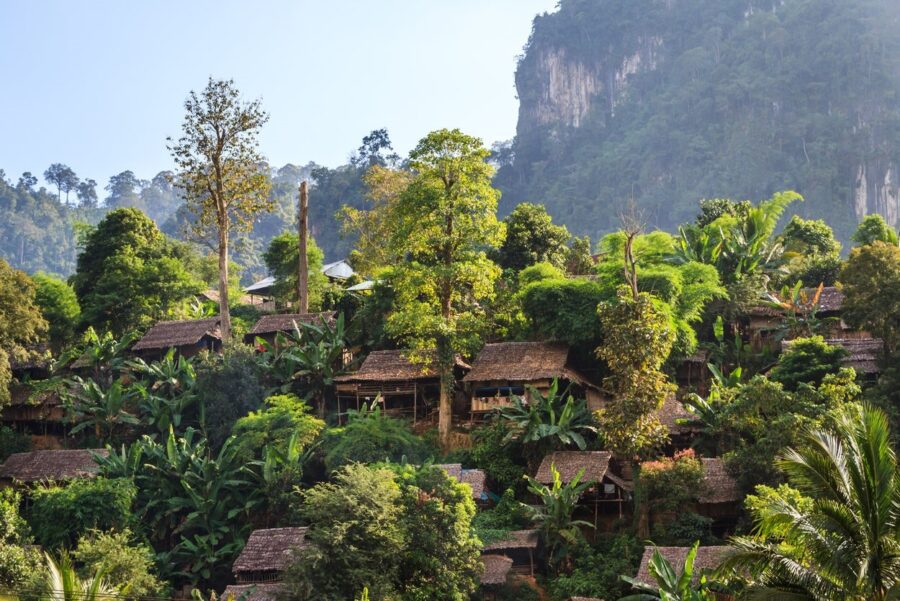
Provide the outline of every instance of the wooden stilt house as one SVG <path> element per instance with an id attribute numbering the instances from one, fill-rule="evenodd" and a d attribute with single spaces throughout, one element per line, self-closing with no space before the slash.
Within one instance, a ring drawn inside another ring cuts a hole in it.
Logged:
<path id="1" fill-rule="evenodd" d="M 264 315 L 260 318 L 249 332 L 244 336 L 244 341 L 249 344 L 254 344 L 257 338 L 261 338 L 270 344 L 274 344 L 277 333 L 293 334 L 295 330 L 295 325 L 300 328 L 302 323 L 315 324 L 333 323 L 335 319 L 335 312 L 321 312 L 301 314 L 297 313 Z"/>
<path id="2" fill-rule="evenodd" d="M 538 548 L 539 538 L 537 530 L 522 530 L 510 532 L 506 538 L 485 544 L 482 550 L 482 557 L 490 555 L 501 555 L 510 559 L 512 563 L 509 571 L 534 577 L 535 554 Z"/>
<path id="3" fill-rule="evenodd" d="M 204 351 L 217 352 L 221 350 L 222 340 L 220 330 L 220 321 L 218 317 L 197 320 L 171 321 L 160 322 L 151 327 L 145 334 L 131 349 L 135 354 L 147 360 L 156 360 L 164 356 L 169 349 L 174 348 L 181 356 L 190 357 Z"/>
<path id="4" fill-rule="evenodd" d="M 567 390 L 577 398 L 585 398 L 590 409 L 599 409 L 604 399 L 599 388 L 569 363 L 570 347 L 561 343 L 537 342 L 505 342 L 485 345 L 473 362 L 471 371 L 463 378 L 470 400 L 470 418 L 474 419 L 487 414 L 498 408 L 509 405 L 513 396 L 524 397 L 528 388 L 532 388 L 545 395 L 554 380 L 559 382 L 560 392 Z"/>
<path id="5" fill-rule="evenodd" d="M 558 451 L 544 457 L 534 477 L 538 482 L 549 485 L 554 481 L 551 466 L 557 470 L 563 483 L 569 483 L 583 470 L 581 481 L 594 483 L 582 496 L 577 513 L 580 519 L 593 522 L 597 531 L 602 524 L 607 529 L 612 527 L 614 522 L 633 512 L 633 484 L 614 474 L 610 469 L 612 454 L 606 451 Z"/>
<path id="6" fill-rule="evenodd" d="M 434 367 L 433 355 L 423 364 L 411 362 L 406 352 L 398 350 L 383 350 L 370 353 L 356 372 L 334 378 L 339 412 L 342 416 L 348 409 L 359 409 L 364 404 L 372 404 L 378 399 L 383 410 L 390 415 L 409 418 L 414 422 L 428 418 L 439 403 L 440 383 L 438 374 Z M 460 378 L 470 367 L 457 358 L 454 377 Z"/>
<path id="7" fill-rule="evenodd" d="M 232 568 L 237 584 L 226 587 L 221 596 L 225 600 L 232 599 L 237 600 L 243 595 L 247 595 L 247 601 L 274 601 L 280 594 L 279 585 L 283 572 L 296 555 L 302 552 L 306 545 L 307 527 L 287 527 L 285 528 L 261 529 L 252 532 L 243 550 L 234 563 Z"/>

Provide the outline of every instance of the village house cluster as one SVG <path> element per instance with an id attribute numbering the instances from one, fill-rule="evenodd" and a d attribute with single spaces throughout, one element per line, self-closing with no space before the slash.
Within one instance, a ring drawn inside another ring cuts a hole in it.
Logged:
<path id="1" fill-rule="evenodd" d="M 453 414 L 463 430 L 487 419 L 499 409 L 509 407 L 513 398 L 546 393 L 554 383 L 586 403 L 590 410 L 602 409 L 608 398 L 596 374 L 563 343 L 534 341 L 487 343 L 474 358 L 456 357 Z M 12 454 L 0 468 L 0 485 L 25 487 L 96 476 L 98 469 L 96 458 L 107 454 L 107 450 L 66 450 L 69 424 L 58 395 L 31 385 L 48 377 L 48 363 L 34 362 L 13 364 L 12 402 L 0 414 L 1 422 L 30 437 L 34 451 Z M 337 420 L 348 412 L 377 404 L 388 415 L 408 419 L 416 429 L 434 424 L 440 381 L 427 356 L 414 356 L 403 350 L 374 350 L 349 348 L 341 359 L 342 374 L 334 378 Z M 655 523 L 672 517 L 646 508 L 636 517 L 634 474 L 630 463 L 605 450 L 554 451 L 543 458 L 533 476 L 538 483 L 553 484 L 555 468 L 563 485 L 578 477 L 591 485 L 582 493 L 574 518 L 590 523 L 598 533 L 612 531 L 618 522 L 637 519 L 639 534 L 648 536 Z M 227 587 L 225 595 L 260 601 L 275 599 L 281 573 L 293 553 L 303 553 L 307 528 L 272 528 L 253 531 L 232 569 L 236 584 Z M 194 320 L 160 322 L 151 327 L 129 350 L 147 361 L 161 358 L 170 348 L 185 357 L 222 350 L 218 317 Z M 692 511 L 711 520 L 713 534 L 723 539 L 734 532 L 743 494 L 719 457 L 702 457 L 702 487 Z M 481 583 L 487 595 L 519 574 L 533 576 L 540 543 L 536 530 L 522 530 L 483 546 Z M 697 432 L 692 416 L 679 399 L 684 392 L 709 390 L 708 356 L 701 352 L 685 360 L 676 371 L 679 393 L 667 399 L 656 415 L 669 430 L 668 457 L 691 448 Z M 818 315 L 834 319 L 826 340 L 849 351 L 843 361 L 862 377 L 873 378 L 878 372 L 876 357 L 882 341 L 847 327 L 840 318 L 843 295 L 838 288 L 824 288 L 819 296 Z M 300 323 L 335 323 L 335 312 L 308 314 L 264 313 L 244 337 L 248 344 L 277 344 L 279 333 L 292 333 Z M 792 342 L 774 337 L 783 317 L 781 311 L 761 305 L 749 313 L 750 344 L 757 348 L 786 349 Z M 484 471 L 456 463 L 440 465 L 451 477 L 470 486 L 475 504 L 484 509 L 499 499 Z M 695 570 L 715 566 L 728 547 L 700 547 Z M 264 281 L 246 289 L 258 307 L 275 307 L 266 294 L 274 282 Z M 681 547 L 663 547 L 658 551 L 675 564 L 683 560 L 689 549 Z M 652 584 L 647 571 L 653 547 L 647 547 L 635 578 Z M 343 264 L 332 264 L 330 268 L 340 270 Z M 69 369 L 79 371 L 77 361 Z"/>

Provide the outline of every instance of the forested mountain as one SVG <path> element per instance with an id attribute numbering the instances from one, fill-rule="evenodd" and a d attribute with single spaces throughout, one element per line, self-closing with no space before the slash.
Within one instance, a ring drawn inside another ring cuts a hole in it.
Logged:
<path id="1" fill-rule="evenodd" d="M 505 213 L 521 201 L 541 202 L 576 234 L 595 234 L 616 228 L 622 202 L 633 197 L 651 224 L 668 229 L 693 217 L 699 198 L 724 197 L 762 199 L 778 190 L 795 189 L 807 199 L 794 209 L 802 215 L 826 219 L 844 240 L 861 215 L 879 211 L 894 225 L 900 218 L 899 160 L 900 156 L 900 79 L 897 28 L 900 5 L 892 0 L 586 0 L 561 0 L 558 11 L 537 17 L 515 77 L 520 103 L 517 137 L 511 144 L 494 149 L 501 166 L 496 182 L 505 193 L 500 208 Z"/>

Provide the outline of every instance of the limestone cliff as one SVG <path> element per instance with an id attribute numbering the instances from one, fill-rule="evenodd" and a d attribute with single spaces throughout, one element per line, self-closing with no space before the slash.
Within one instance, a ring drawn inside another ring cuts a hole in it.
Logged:
<path id="1" fill-rule="evenodd" d="M 502 210 L 524 200 L 541 201 L 576 232 L 596 235 L 614 227 L 618 207 L 625 198 L 634 198 L 654 225 L 667 228 L 692 217 L 699 198 L 727 196 L 760 200 L 781 189 L 795 189 L 808 198 L 798 212 L 827 219 L 845 238 L 859 217 L 875 211 L 900 226 L 900 38 L 892 33 L 900 23 L 900 3 L 881 0 L 562 0 L 557 12 L 538 16 L 515 77 L 521 106 L 511 163 L 503 166 L 496 180 L 504 191 Z"/>

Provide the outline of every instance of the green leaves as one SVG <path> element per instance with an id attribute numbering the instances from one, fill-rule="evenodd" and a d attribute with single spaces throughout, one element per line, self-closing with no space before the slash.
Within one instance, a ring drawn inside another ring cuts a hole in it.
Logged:
<path id="1" fill-rule="evenodd" d="M 581 527 L 594 527 L 590 523 L 572 519 L 575 508 L 583 493 L 595 483 L 591 482 L 580 482 L 584 474 L 583 468 L 569 483 L 563 484 L 559 473 L 554 464 L 550 466 L 554 482 L 549 487 L 526 475 L 529 492 L 540 499 L 541 505 L 534 507 L 525 505 L 525 508 L 533 522 L 537 525 L 548 551 L 551 565 L 558 568 L 562 562 L 568 558 L 569 552 L 583 540 Z"/>
<path id="2" fill-rule="evenodd" d="M 585 400 L 575 400 L 572 396 L 558 393 L 558 380 L 554 379 L 546 395 L 529 386 L 525 397 L 513 396 L 511 406 L 498 409 L 500 417 L 509 423 L 510 429 L 506 438 L 507 442 L 515 439 L 523 443 L 537 444 L 542 452 L 553 448 L 575 446 L 581 450 L 586 449 L 586 442 L 582 433 L 597 432 Z"/>

